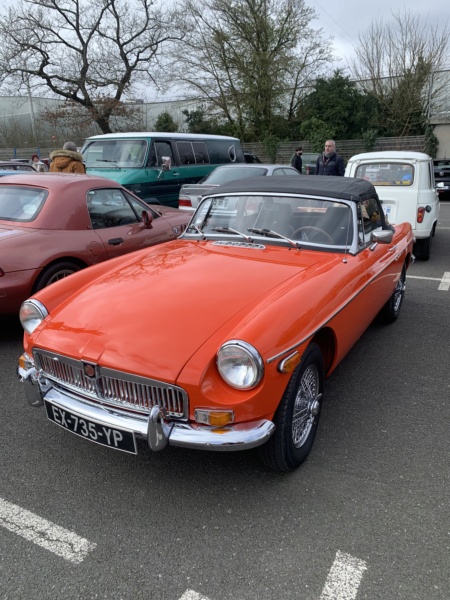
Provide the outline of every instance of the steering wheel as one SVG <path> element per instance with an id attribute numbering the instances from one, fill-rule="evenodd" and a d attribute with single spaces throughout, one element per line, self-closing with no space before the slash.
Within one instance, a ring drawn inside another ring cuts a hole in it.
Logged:
<path id="1" fill-rule="evenodd" d="M 300 240 L 301 240 L 319 243 L 325 243 L 334 244 L 334 241 L 330 235 L 324 230 L 318 227 L 314 226 L 304 226 L 299 228 L 293 233 L 292 238 L 296 240 L 299 233 L 300 235 Z"/>

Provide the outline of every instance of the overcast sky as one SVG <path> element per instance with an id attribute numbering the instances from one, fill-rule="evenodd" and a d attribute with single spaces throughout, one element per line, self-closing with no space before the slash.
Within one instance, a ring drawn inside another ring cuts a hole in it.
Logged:
<path id="1" fill-rule="evenodd" d="M 419 15 L 426 22 L 433 25 L 442 24 L 449 20 L 450 12 L 448 0 L 411 0 L 407 3 L 403 0 L 376 0 L 372 2 L 365 0 L 335 0 L 331 2 L 327 0 L 306 0 L 306 4 L 314 8 L 318 16 L 311 24 L 314 28 L 322 28 L 326 34 L 334 37 L 335 53 L 340 55 L 344 59 L 340 66 L 345 67 L 348 61 L 353 56 L 353 49 L 358 41 L 358 36 L 368 30 L 372 21 L 381 18 L 387 23 L 392 17 L 392 12 L 403 14 L 406 6 L 408 12 Z"/>

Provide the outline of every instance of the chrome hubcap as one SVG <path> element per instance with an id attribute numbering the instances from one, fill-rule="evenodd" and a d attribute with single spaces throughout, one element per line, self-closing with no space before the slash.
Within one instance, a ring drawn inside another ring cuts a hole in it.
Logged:
<path id="1" fill-rule="evenodd" d="M 405 281 L 403 276 L 402 275 L 397 283 L 397 284 L 395 292 L 394 301 L 394 310 L 397 311 L 399 310 L 402 299 L 404 294 L 405 288 Z"/>
<path id="2" fill-rule="evenodd" d="M 317 367 L 313 364 L 306 369 L 302 376 L 295 400 L 294 405 L 292 424 L 292 437 L 293 443 L 296 448 L 300 448 L 306 441 L 312 429 L 315 419 L 318 414 L 320 409 L 319 378 Z"/>

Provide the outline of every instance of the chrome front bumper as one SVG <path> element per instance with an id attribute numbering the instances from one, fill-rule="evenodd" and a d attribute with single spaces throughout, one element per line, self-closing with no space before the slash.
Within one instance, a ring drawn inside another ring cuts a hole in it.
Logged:
<path id="1" fill-rule="evenodd" d="M 19 366 L 17 372 L 20 381 L 24 384 L 26 397 L 29 404 L 36 407 L 44 405 L 44 399 L 62 409 L 110 428 L 131 431 L 139 438 L 146 439 L 150 448 L 155 451 L 162 450 L 167 444 L 186 448 L 219 451 L 237 451 L 254 448 L 265 443 L 271 436 L 275 428 L 273 422 L 266 420 L 260 420 L 228 426 L 223 428 L 215 428 L 203 425 L 166 420 L 163 409 L 158 406 L 153 407 L 149 416 L 145 416 L 118 410 L 107 406 L 94 403 L 88 400 L 58 389 L 40 384 L 39 375 L 34 368 L 26 370 Z"/>

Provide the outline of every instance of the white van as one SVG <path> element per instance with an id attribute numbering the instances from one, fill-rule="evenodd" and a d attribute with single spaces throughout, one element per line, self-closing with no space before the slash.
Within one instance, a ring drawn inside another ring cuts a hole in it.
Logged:
<path id="1" fill-rule="evenodd" d="M 429 260 L 432 242 L 439 216 L 440 205 L 434 177 L 433 161 L 431 157 L 424 153 L 408 151 L 382 151 L 358 154 L 352 157 L 348 162 L 346 167 L 345 176 L 362 178 L 368 180 L 375 186 L 383 207 L 384 212 L 391 224 L 410 222 L 416 239 L 414 246 L 414 252 L 417 257 L 423 260 Z"/>

